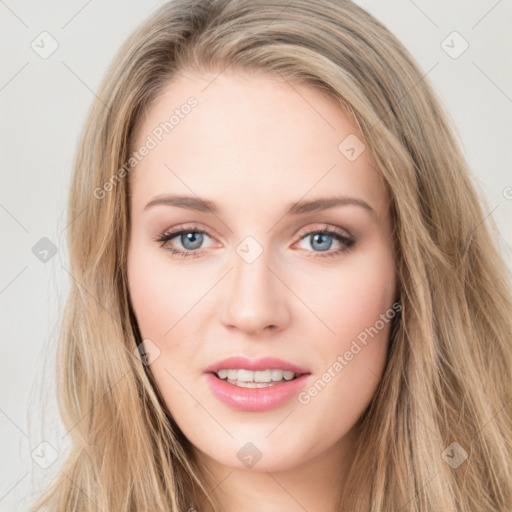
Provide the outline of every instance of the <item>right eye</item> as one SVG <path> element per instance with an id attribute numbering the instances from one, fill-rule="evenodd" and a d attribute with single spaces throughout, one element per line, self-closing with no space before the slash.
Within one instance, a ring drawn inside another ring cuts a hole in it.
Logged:
<path id="1" fill-rule="evenodd" d="M 159 235 L 156 241 L 161 243 L 161 247 L 169 251 L 173 254 L 179 257 L 198 257 L 197 253 L 204 241 L 206 237 L 211 238 L 206 231 L 203 230 L 196 226 L 185 227 L 181 226 L 180 227 L 165 231 Z M 176 248 L 172 242 L 174 239 L 178 239 L 179 243 L 181 244 L 181 248 Z"/>

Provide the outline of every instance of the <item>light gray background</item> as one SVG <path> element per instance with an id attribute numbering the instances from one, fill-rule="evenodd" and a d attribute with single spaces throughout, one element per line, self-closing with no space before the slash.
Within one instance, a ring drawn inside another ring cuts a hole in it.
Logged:
<path id="1" fill-rule="evenodd" d="M 0 43 L 3 55 L 0 71 L 1 155 L 0 223 L 2 236 L 2 263 L 0 271 L 0 309 L 2 317 L 2 339 L 0 413 L 0 511 L 28 510 L 28 505 L 58 470 L 68 439 L 57 414 L 53 383 L 55 347 L 58 323 L 68 288 L 66 233 L 66 201 L 73 157 L 80 128 L 101 78 L 119 46 L 137 24 L 163 2 L 85 0 L 34 2 L 19 0 L 0 0 Z M 392 0 L 388 1 L 368 0 L 359 3 L 386 24 L 407 47 L 427 74 L 447 107 L 457 128 L 460 141 L 489 205 L 487 212 L 494 218 L 503 237 L 502 252 L 511 269 L 512 211 L 511 135 L 512 131 L 511 0 Z M 57 247 L 57 254 L 44 264 L 33 254 L 32 247 L 43 237 L 48 237 Z M 32 41 L 42 46 L 40 33 L 48 31 L 58 44 L 57 50 L 45 60 L 31 48 Z M 441 44 L 453 46 L 452 53 L 461 48 L 462 39 L 445 38 L 456 30 L 469 44 L 468 49 L 456 59 L 447 54 Z M 52 462 L 54 451 L 57 459 L 45 470 L 33 461 L 46 465 Z"/>

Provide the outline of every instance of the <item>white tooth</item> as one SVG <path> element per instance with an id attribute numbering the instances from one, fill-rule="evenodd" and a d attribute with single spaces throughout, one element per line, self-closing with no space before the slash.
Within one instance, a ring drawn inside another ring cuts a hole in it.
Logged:
<path id="1" fill-rule="evenodd" d="M 269 369 L 261 371 L 253 371 L 245 369 L 220 369 L 217 373 L 220 379 L 226 379 L 231 381 L 246 382 L 256 382 L 260 383 L 281 382 L 283 379 L 287 381 L 292 380 L 295 376 L 295 372 L 278 369 Z"/>
<path id="2" fill-rule="evenodd" d="M 237 374 L 236 380 L 246 382 L 253 382 L 254 380 L 254 374 L 255 372 L 248 370 L 243 369 L 239 369 L 238 372 L 238 376 Z"/>
<path id="3" fill-rule="evenodd" d="M 276 369 L 272 369 L 274 370 L 271 370 L 271 375 L 272 381 L 279 381 L 283 379 L 283 370 Z"/>
<path id="4" fill-rule="evenodd" d="M 271 382 L 270 384 L 266 382 L 259 382 L 257 383 L 255 382 L 256 387 L 259 388 L 268 387 L 272 386 Z"/>
<path id="5" fill-rule="evenodd" d="M 257 388 L 270 387 L 277 384 L 272 382 L 268 383 L 248 382 L 236 381 L 232 381 L 228 379 L 227 382 L 234 385 L 238 387 L 249 388 Z"/>
<path id="6" fill-rule="evenodd" d="M 248 382 L 236 381 L 238 380 L 232 381 L 228 380 L 228 383 L 233 384 L 239 387 L 248 388 L 254 388 L 256 387 L 256 383 L 252 382 Z"/>
<path id="7" fill-rule="evenodd" d="M 271 370 L 266 370 L 262 371 L 255 371 L 254 374 L 254 381 L 257 382 L 263 383 L 267 383 L 272 381 L 272 377 Z"/>

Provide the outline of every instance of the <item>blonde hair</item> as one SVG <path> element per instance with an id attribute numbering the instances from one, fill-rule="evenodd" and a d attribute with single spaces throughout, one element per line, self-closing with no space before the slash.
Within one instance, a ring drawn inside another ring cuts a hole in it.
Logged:
<path id="1" fill-rule="evenodd" d="M 509 276 L 498 250 L 498 232 L 486 214 L 448 118 L 422 71 L 397 39 L 375 18 L 348 0 L 176 0 L 165 4 L 133 33 L 119 51 L 100 88 L 85 125 L 76 158 L 69 199 L 68 236 L 72 281 L 59 341 L 58 360 L 58 397 L 63 422 L 72 440 L 71 449 L 54 482 L 32 510 L 50 506 L 56 511 L 109 510 L 185 511 L 207 498 L 219 510 L 189 443 L 168 412 L 151 376 L 133 352 L 141 340 L 130 304 L 126 271 L 126 255 L 130 223 L 128 163 L 134 130 L 146 110 L 179 71 L 253 70 L 276 74 L 291 82 L 307 84 L 333 98 L 358 126 L 373 162 L 389 188 L 393 216 L 399 300 L 403 310 L 392 331 L 386 368 L 372 402 L 361 417 L 355 458 L 346 485 L 340 484 L 340 511 L 502 512 L 512 506 L 512 381 L 512 312 Z M 467 452 L 467 460 L 456 469 L 446 462 L 446 452 L 454 441 Z"/>

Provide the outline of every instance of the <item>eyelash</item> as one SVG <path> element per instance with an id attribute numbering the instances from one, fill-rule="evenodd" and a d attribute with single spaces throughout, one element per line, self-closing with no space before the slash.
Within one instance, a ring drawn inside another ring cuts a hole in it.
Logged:
<path id="1" fill-rule="evenodd" d="M 204 234 L 212 238 L 208 232 L 195 225 L 180 227 L 171 229 L 159 234 L 155 241 L 161 243 L 161 247 L 170 252 L 174 255 L 181 258 L 192 257 L 198 257 L 199 250 L 194 251 L 190 250 L 183 251 L 166 245 L 169 241 L 182 234 L 189 233 L 195 233 Z M 322 252 L 308 251 L 306 252 L 312 252 L 316 255 L 312 256 L 308 255 L 307 257 L 317 258 L 318 257 L 322 258 L 338 256 L 342 253 L 348 252 L 355 244 L 355 239 L 351 236 L 348 237 L 334 228 L 326 227 L 324 229 L 312 228 L 307 229 L 301 236 L 300 241 L 312 233 L 329 235 L 345 246 L 336 250 L 323 253 Z"/>

